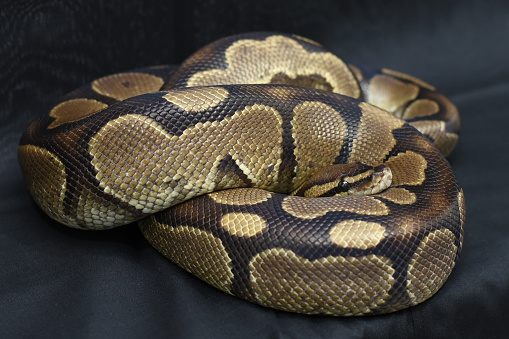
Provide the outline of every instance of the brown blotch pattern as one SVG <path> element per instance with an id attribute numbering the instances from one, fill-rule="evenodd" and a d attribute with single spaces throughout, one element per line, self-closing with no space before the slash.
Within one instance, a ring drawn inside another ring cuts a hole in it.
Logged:
<path id="1" fill-rule="evenodd" d="M 282 209 L 293 216 L 299 218 L 311 220 L 317 217 L 322 216 L 329 212 L 344 211 L 353 212 L 364 215 L 387 215 L 390 211 L 388 207 L 381 201 L 369 196 L 357 196 L 335 197 L 310 198 L 294 196 L 291 196 L 284 199 L 282 205 Z"/>
<path id="2" fill-rule="evenodd" d="M 262 305 L 288 311 L 311 314 L 348 315 L 356 315 L 365 314 L 383 304 L 389 296 L 389 292 L 395 281 L 393 277 L 394 271 L 388 258 L 372 255 L 357 258 L 351 257 L 327 257 L 316 260 L 309 260 L 301 257 L 290 250 L 277 248 L 266 250 L 256 255 L 250 262 L 249 266 L 251 274 L 250 278 L 256 301 Z M 353 294 L 358 297 L 352 299 Z"/>
<path id="3" fill-rule="evenodd" d="M 427 83 L 417 78 L 404 73 L 384 68 L 381 69 L 382 73 L 386 74 L 402 79 L 410 81 L 416 84 L 421 87 L 434 91 L 435 89 L 436 88 Z"/>
<path id="4" fill-rule="evenodd" d="M 417 196 L 412 192 L 411 192 L 404 188 L 389 188 L 383 192 L 378 195 L 378 197 L 381 197 L 395 203 L 402 205 L 412 204 L 416 202 L 417 198 Z"/>
<path id="5" fill-rule="evenodd" d="M 413 84 L 406 83 L 387 75 L 376 75 L 369 81 L 369 90 L 367 94 L 367 102 L 376 106 L 384 109 L 392 113 L 396 113 L 400 108 L 416 98 L 419 92 L 419 87 Z"/>
<path id="6" fill-rule="evenodd" d="M 438 147 L 442 154 L 446 155 L 450 154 L 456 145 L 458 138 L 458 134 L 454 133 L 450 133 L 446 131 L 446 123 L 443 121 L 416 121 L 409 124 L 414 127 L 424 134 L 432 138 L 434 144 Z"/>
<path id="7" fill-rule="evenodd" d="M 228 97 L 229 93 L 226 89 L 218 87 L 212 88 L 202 88 L 190 89 L 183 91 L 172 91 L 162 97 L 189 112 L 195 112 L 204 111 L 210 108 L 213 108 L 219 105 L 222 101 Z"/>
<path id="8" fill-rule="evenodd" d="M 229 155 L 256 187 L 268 189 L 276 185 L 279 165 L 281 161 L 282 123 L 279 113 L 270 106 L 254 105 L 237 112 L 232 116 L 219 121 L 199 123 L 189 128 L 180 136 L 169 135 L 159 124 L 150 118 L 134 114 L 122 116 L 109 122 L 91 139 L 89 149 L 101 188 L 108 194 L 112 194 L 144 213 L 149 213 L 160 210 L 200 194 L 211 192 L 216 187 L 219 163 Z M 245 140 L 244 135 L 254 136 L 249 140 Z M 259 130 L 260 125 L 267 127 Z"/>
<path id="9" fill-rule="evenodd" d="M 159 224 L 152 216 L 139 222 L 140 228 L 144 236 L 151 244 L 155 248 L 167 258 L 182 268 L 215 287 L 221 290 L 231 294 L 231 284 L 233 279 L 232 264 L 227 251 L 220 239 L 216 238 L 211 232 L 187 226 L 172 227 L 164 224 Z"/>
<path id="10" fill-rule="evenodd" d="M 385 237 L 385 228 L 381 225 L 377 223 L 358 220 L 346 220 L 338 223 L 330 230 L 330 237 L 331 241 L 336 244 L 345 248 L 356 248 L 364 250 L 377 246 Z"/>
<path id="11" fill-rule="evenodd" d="M 348 162 L 351 163 L 359 162 L 367 165 L 376 166 L 382 163 L 387 154 L 390 152 L 396 143 L 396 141 L 393 136 L 392 131 L 403 126 L 404 121 L 393 116 L 372 105 L 365 103 L 360 103 L 359 106 L 362 110 L 363 114 L 359 125 L 356 140 L 355 138 Z M 377 130 L 377 134 L 372 132 Z"/>
<path id="12" fill-rule="evenodd" d="M 211 193 L 207 196 L 212 199 L 217 203 L 234 206 L 238 206 L 253 205 L 261 203 L 266 201 L 272 197 L 273 193 L 265 190 L 255 189 L 244 189 L 235 189 L 225 190 Z"/>
<path id="13" fill-rule="evenodd" d="M 455 264 L 457 246 L 454 244 L 455 238 L 453 233 L 447 229 L 440 229 L 432 232 L 424 238 L 415 253 L 408 266 L 407 283 L 407 288 L 408 294 L 414 305 L 427 299 L 439 290 L 449 275 Z"/>
<path id="14" fill-rule="evenodd" d="M 99 101 L 93 99 L 79 98 L 65 101 L 57 105 L 50 111 L 49 115 L 55 119 L 48 127 L 48 129 L 52 129 L 65 124 L 73 122 L 78 121 L 95 113 L 109 106 L 108 105 Z"/>
<path id="15" fill-rule="evenodd" d="M 430 116 L 434 114 L 439 112 L 440 108 L 438 104 L 435 101 L 427 99 L 420 99 L 415 101 L 408 105 L 408 106 L 403 113 L 402 116 L 403 119 L 410 119 L 419 117 L 423 117 Z"/>
<path id="16" fill-rule="evenodd" d="M 332 87 L 334 92 L 357 98 L 360 94 L 360 89 L 353 75 L 343 61 L 331 53 L 326 52 L 318 53 L 308 52 L 294 39 L 283 36 L 273 35 L 261 41 L 245 39 L 234 42 L 225 52 L 226 62 L 229 68 L 223 69 L 213 69 L 195 73 L 189 79 L 187 83 L 188 87 L 217 85 L 222 84 L 260 84 L 269 83 L 276 74 L 285 74 L 293 79 L 299 76 L 318 75 L 324 78 Z"/>
<path id="17" fill-rule="evenodd" d="M 102 95 L 121 101 L 134 96 L 159 91 L 164 83 L 163 79 L 154 75 L 145 73 L 138 73 L 135 72 L 131 73 L 121 73 L 103 77 L 92 82 L 92 89 Z"/>
<path id="18" fill-rule="evenodd" d="M 325 78 L 319 75 L 298 75 L 294 78 L 282 73 L 280 73 L 273 76 L 269 83 L 273 84 L 290 85 L 313 88 L 322 90 L 327 91 L 333 91 L 332 87 Z"/>
<path id="19" fill-rule="evenodd" d="M 294 114 L 292 122 L 292 135 L 294 139 L 295 150 L 294 152 L 297 162 L 296 175 L 292 182 L 293 186 L 291 189 L 295 189 L 317 169 L 332 164 L 340 152 L 345 135 L 346 125 L 339 112 L 322 102 L 306 101 L 296 106 L 293 111 Z M 322 117 L 318 126 L 316 116 Z M 315 129 L 314 133 L 308 132 Z M 320 153 L 320 157 L 316 156 Z"/>
<path id="20" fill-rule="evenodd" d="M 263 232 L 267 228 L 267 224 L 265 220 L 257 214 L 247 213 L 226 213 L 221 219 L 220 224 L 222 228 L 232 235 L 239 237 L 252 237 Z"/>
<path id="21" fill-rule="evenodd" d="M 425 174 L 425 170 L 427 167 L 427 160 L 421 155 L 412 151 L 407 151 L 407 152 L 398 154 L 398 155 L 390 158 L 385 164 L 391 169 L 393 176 L 392 186 L 407 185 L 421 185 L 424 181 L 426 177 Z"/>
<path id="22" fill-rule="evenodd" d="M 23 145 L 18 147 L 18 156 L 21 168 L 22 168 L 26 184 L 35 201 L 52 218 L 62 223 L 72 226 L 68 220 L 62 220 L 64 214 L 63 207 L 63 202 L 66 190 L 66 174 L 64 165 L 56 155 L 45 149 L 32 145 Z"/>

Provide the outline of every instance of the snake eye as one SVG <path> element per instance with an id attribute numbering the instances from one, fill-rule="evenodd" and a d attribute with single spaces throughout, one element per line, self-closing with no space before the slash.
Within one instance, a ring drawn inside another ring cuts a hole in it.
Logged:
<path id="1" fill-rule="evenodd" d="M 342 192 L 346 192 L 350 188 L 350 184 L 346 181 L 344 180 L 340 183 L 339 187 L 341 191 Z"/>

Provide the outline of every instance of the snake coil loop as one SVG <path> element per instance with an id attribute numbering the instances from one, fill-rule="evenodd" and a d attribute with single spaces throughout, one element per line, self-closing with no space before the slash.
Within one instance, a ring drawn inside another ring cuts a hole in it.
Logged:
<path id="1" fill-rule="evenodd" d="M 465 209 L 463 192 L 445 158 L 455 146 L 460 125 L 458 111 L 448 99 L 423 81 L 388 69 L 375 70 L 347 64 L 314 41 L 290 34 L 252 33 L 223 38 L 199 50 L 176 69 L 169 66 L 152 67 L 103 77 L 63 97 L 46 116 L 34 121 L 23 134 L 19 147 L 19 161 L 28 187 L 37 204 L 54 220 L 79 229 L 105 229 L 138 221 L 143 234 L 156 249 L 178 265 L 225 292 L 268 307 L 309 314 L 352 315 L 388 313 L 428 300 L 443 285 L 455 264 L 462 246 Z"/>

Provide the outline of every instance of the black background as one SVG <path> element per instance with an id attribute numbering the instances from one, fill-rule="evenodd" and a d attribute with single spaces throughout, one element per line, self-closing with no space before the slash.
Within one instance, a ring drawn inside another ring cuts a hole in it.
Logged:
<path id="1" fill-rule="evenodd" d="M 509 42 L 509 3 L 505 1 L 340 1 L 310 0 L 281 2 L 273 1 L 110 1 L 69 0 L 65 1 L 0 1 L 0 303 L 0 334 L 6 337 L 130 337 L 219 338 L 242 337 L 299 338 L 501 338 L 509 333 L 509 269 L 508 186 Z M 35 116 L 46 113 L 52 102 L 65 93 L 100 76 L 143 66 L 180 62 L 198 48 L 222 36 L 255 30 L 272 30 L 298 34 L 318 41 L 346 60 L 358 64 L 390 68 L 412 74 L 434 85 L 453 99 L 462 114 L 462 134 L 457 148 L 449 159 L 465 191 L 467 215 L 464 249 L 456 268 L 442 289 L 429 301 L 404 311 L 382 316 L 358 318 L 340 318 L 298 315 L 269 309 L 247 303 L 218 291 L 173 265 L 148 245 L 134 225 L 103 232 L 83 232 L 58 225 L 43 214 L 32 201 L 23 183 L 17 160 L 16 147 L 22 131 Z"/>

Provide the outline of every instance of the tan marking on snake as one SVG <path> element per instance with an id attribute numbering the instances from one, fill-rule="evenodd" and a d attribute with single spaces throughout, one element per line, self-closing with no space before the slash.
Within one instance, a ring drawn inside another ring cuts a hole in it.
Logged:
<path id="1" fill-rule="evenodd" d="M 304 219 L 310 220 L 320 216 L 322 216 L 329 212 L 344 211 L 353 212 L 364 215 L 387 215 L 390 211 L 388 207 L 382 202 L 372 197 L 366 196 L 331 197 L 313 198 L 309 198 L 294 196 L 289 196 L 283 200 L 282 209 L 293 216 Z"/>
<path id="2" fill-rule="evenodd" d="M 220 239 L 215 237 L 211 232 L 187 226 L 172 227 L 164 224 L 159 224 L 152 216 L 139 221 L 141 231 L 144 235 L 159 252 L 179 266 L 215 287 L 221 290 L 231 294 L 231 284 L 233 279 L 232 264 L 227 251 Z"/>
<path id="3" fill-rule="evenodd" d="M 466 216 L 465 215 L 466 210 L 465 201 L 463 190 L 462 188 L 458 194 L 458 204 L 460 219 L 461 226 L 460 241 L 460 249 L 462 248 L 464 235 L 464 225 Z"/>
<path id="4" fill-rule="evenodd" d="M 455 264 L 457 248 L 454 244 L 455 236 L 449 229 L 440 229 L 432 232 L 425 237 L 417 249 L 410 262 L 408 267 L 407 282 L 407 291 L 413 305 L 422 302 L 437 292 L 443 284 L 449 275 Z"/>
<path id="5" fill-rule="evenodd" d="M 158 91 L 164 83 L 163 79 L 157 76 L 145 73 L 131 72 L 133 73 L 121 73 L 103 77 L 92 82 L 92 89 L 102 95 L 121 101 L 134 96 Z"/>
<path id="6" fill-rule="evenodd" d="M 172 91 L 162 97 L 189 112 L 195 112 L 204 111 L 210 108 L 213 108 L 219 105 L 222 101 L 228 97 L 229 93 L 226 89 L 218 87 L 211 88 L 202 88 L 190 89 L 183 91 Z"/>
<path id="7" fill-rule="evenodd" d="M 368 222 L 357 220 L 346 220 L 338 223 L 330 230 L 330 237 L 332 242 L 344 248 L 356 248 L 364 250 L 377 246 L 385 237 L 385 228 L 380 224 L 373 222 Z"/>
<path id="8" fill-rule="evenodd" d="M 296 34 L 293 34 L 292 37 L 297 38 L 295 39 L 301 40 L 308 43 L 318 46 L 322 46 L 321 44 L 311 39 L 304 37 L 301 36 Z"/>
<path id="9" fill-rule="evenodd" d="M 331 190 L 338 186 L 341 181 L 344 179 L 340 178 L 339 179 L 323 184 L 317 184 L 306 190 L 303 195 L 306 197 L 318 197 Z"/>
<path id="10" fill-rule="evenodd" d="M 281 117 L 276 110 L 268 106 L 254 105 L 237 112 L 232 116 L 219 121 L 199 123 L 189 128 L 180 136 L 171 136 L 155 121 L 147 117 L 134 114 L 122 116 L 109 122 L 90 140 L 89 151 L 92 157 L 92 163 L 97 172 L 96 177 L 100 182 L 100 188 L 145 213 L 157 211 L 198 195 L 213 191 L 221 178 L 217 178 L 220 161 L 230 155 L 236 163 L 256 187 L 268 189 L 276 185 L 279 166 L 281 162 L 282 122 Z M 244 140 L 243 135 L 252 135 L 251 143 Z M 258 129 L 262 124 L 265 129 Z"/>
<path id="11" fill-rule="evenodd" d="M 444 154 L 449 154 L 455 146 L 458 139 L 458 135 L 454 133 L 450 133 L 446 131 L 446 123 L 443 121 L 417 121 L 409 123 L 414 127 L 424 134 L 433 138 L 434 143 L 440 150 Z"/>
<path id="12" fill-rule="evenodd" d="M 93 99 L 79 98 L 65 101 L 57 105 L 50 111 L 49 115 L 55 119 L 48 127 L 48 129 L 52 129 L 65 124 L 81 120 L 109 106 L 108 105 L 99 101 Z"/>
<path id="13" fill-rule="evenodd" d="M 292 135 L 294 139 L 295 150 L 294 152 L 297 162 L 296 175 L 292 182 L 292 191 L 300 186 L 316 169 L 332 164 L 340 152 L 345 135 L 346 125 L 339 112 L 324 103 L 312 101 L 306 101 L 296 106 L 293 111 L 294 115 L 292 122 Z M 317 124 L 316 115 L 322 116 L 321 123 Z M 316 130 L 316 133 L 310 133 L 309 130 Z M 317 154 L 321 154 L 317 162 Z"/>
<path id="14" fill-rule="evenodd" d="M 360 90 L 354 76 L 343 61 L 331 53 L 318 53 L 308 52 L 296 41 L 288 37 L 275 35 L 268 37 L 263 41 L 245 39 L 234 42 L 225 52 L 226 62 L 229 68 L 223 69 L 213 69 L 195 73 L 188 79 L 187 87 L 218 85 L 216 84 L 232 84 L 239 83 L 250 84 L 269 83 L 273 77 L 279 74 L 285 74 L 291 78 L 316 74 L 324 78 L 332 87 L 334 92 L 357 98 L 360 96 Z M 239 79 L 239 74 L 244 77 Z"/>
<path id="15" fill-rule="evenodd" d="M 414 193 L 409 191 L 404 188 L 389 188 L 377 196 L 388 200 L 395 203 L 402 205 L 412 204 L 416 202 L 417 198 L 417 197 Z"/>
<path id="16" fill-rule="evenodd" d="M 221 218 L 220 225 L 224 229 L 232 235 L 239 237 L 252 237 L 257 235 L 261 233 L 266 229 L 267 225 L 266 221 L 261 217 L 255 214 L 249 213 L 227 213 Z"/>
<path id="17" fill-rule="evenodd" d="M 404 125 L 404 121 L 395 117 L 372 105 L 365 103 L 360 103 L 359 106 L 362 110 L 363 114 L 358 127 L 357 137 L 354 141 L 348 162 L 351 163 L 360 162 L 368 165 L 375 166 L 381 164 L 385 157 L 392 149 L 396 143 L 391 131 Z M 372 131 L 377 131 L 377 133 L 372 133 Z"/>
<path id="18" fill-rule="evenodd" d="M 115 227 L 120 222 L 125 223 L 126 224 L 135 220 L 134 216 L 131 213 L 112 203 L 107 200 L 103 199 L 93 192 L 86 188 L 83 188 L 79 197 L 78 204 L 76 208 L 76 219 L 79 223 L 89 225 L 89 229 L 100 230 L 109 229 Z"/>
<path id="19" fill-rule="evenodd" d="M 226 190 L 222 191 L 214 192 L 208 195 L 211 198 L 217 203 L 234 206 L 238 206 L 253 205 L 261 203 L 266 201 L 271 198 L 273 194 L 268 191 L 256 189 L 237 189 L 233 190 Z"/>
<path id="20" fill-rule="evenodd" d="M 392 186 L 407 185 L 414 185 L 412 186 L 420 185 L 425 181 L 425 170 L 427 167 L 427 160 L 421 155 L 412 151 L 406 151 L 405 153 L 401 153 L 394 157 L 391 157 L 385 164 L 391 169 L 393 176 Z"/>
<path id="21" fill-rule="evenodd" d="M 288 311 L 313 314 L 332 314 L 355 315 L 365 314 L 383 304 L 389 298 L 389 292 L 395 281 L 393 276 L 394 272 L 389 259 L 381 256 L 371 255 L 356 258 L 352 257 L 327 257 L 316 260 L 309 260 L 298 255 L 290 250 L 279 248 L 265 250 L 253 257 L 249 264 L 251 274 L 250 278 L 256 300 L 262 305 Z M 354 301 L 351 295 L 359 296 Z"/>
<path id="22" fill-rule="evenodd" d="M 374 173 L 374 171 L 373 170 L 369 170 L 358 174 L 354 176 L 350 176 L 346 177 L 345 178 L 344 180 L 349 183 L 352 184 L 359 181 L 364 179 L 368 177 Z"/>
<path id="23" fill-rule="evenodd" d="M 410 81 L 416 84 L 421 87 L 434 91 L 435 89 L 436 88 L 427 83 L 417 78 L 404 73 L 384 68 L 382 68 L 381 71 L 386 74 L 402 79 Z"/>
<path id="24" fill-rule="evenodd" d="M 410 119 L 419 117 L 423 117 L 430 116 L 434 114 L 439 112 L 440 108 L 438 104 L 435 101 L 427 99 L 420 99 L 415 101 L 408 105 L 408 106 L 403 113 L 402 116 L 403 119 Z"/>
<path id="25" fill-rule="evenodd" d="M 56 155 L 45 149 L 32 145 L 23 145 L 18 147 L 18 156 L 25 180 L 26 185 L 39 206 L 54 219 L 60 222 L 68 224 L 67 220 L 63 220 L 59 215 L 64 215 L 63 206 L 66 190 L 66 174 L 64 165 Z"/>
<path id="26" fill-rule="evenodd" d="M 369 90 L 367 94 L 367 102 L 393 113 L 397 112 L 400 108 L 416 98 L 419 92 L 419 88 L 415 85 L 407 83 L 386 75 L 376 75 L 369 81 Z"/>

